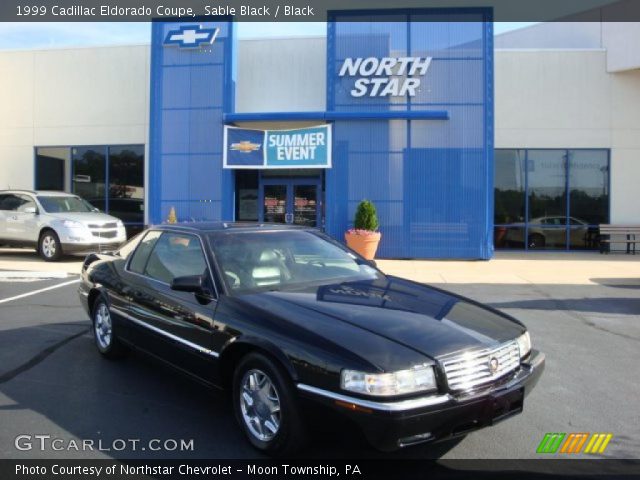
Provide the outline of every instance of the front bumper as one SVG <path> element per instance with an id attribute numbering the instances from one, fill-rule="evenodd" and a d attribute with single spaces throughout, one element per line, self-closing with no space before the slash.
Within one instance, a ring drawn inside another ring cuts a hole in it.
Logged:
<path id="1" fill-rule="evenodd" d="M 451 394 L 433 395 L 407 400 L 392 402 L 368 400 L 319 389 L 298 383 L 298 387 L 304 396 L 320 402 L 348 415 L 359 425 L 370 443 L 378 449 L 388 451 L 419 443 L 442 440 L 466 434 L 472 431 L 492 425 L 522 412 L 524 399 L 536 385 L 544 369 L 545 357 L 543 353 L 533 350 L 528 360 L 510 380 L 494 388 L 479 393 L 462 396 L 455 396 Z"/>
<path id="2" fill-rule="evenodd" d="M 112 252 L 118 249 L 124 242 L 124 240 L 117 240 L 117 241 L 106 243 L 62 243 L 62 249 L 65 254 L 74 255 L 86 255 L 92 253 L 99 253 Z"/>

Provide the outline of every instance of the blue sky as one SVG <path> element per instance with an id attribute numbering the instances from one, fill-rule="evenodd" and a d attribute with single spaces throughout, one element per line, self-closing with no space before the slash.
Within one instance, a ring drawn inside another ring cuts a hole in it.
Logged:
<path id="1" fill-rule="evenodd" d="M 150 23 L 117 22 L 93 23 L 68 23 L 64 22 L 48 23 L 0 23 L 0 49 L 26 49 L 105 45 L 131 44 L 150 43 Z M 257 38 L 310 35 L 325 35 L 327 26 L 321 22 L 291 23 L 281 23 L 239 23 L 238 34 L 240 38 Z M 533 24 L 536 22 L 497 22 L 495 26 L 495 33 L 501 33 Z"/>

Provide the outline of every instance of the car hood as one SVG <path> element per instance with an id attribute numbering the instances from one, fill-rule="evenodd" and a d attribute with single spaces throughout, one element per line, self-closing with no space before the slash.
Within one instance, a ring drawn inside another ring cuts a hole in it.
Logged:
<path id="1" fill-rule="evenodd" d="M 95 224 L 100 225 L 106 223 L 118 222 L 118 219 L 112 216 L 98 212 L 63 212 L 59 213 L 52 213 L 48 215 L 60 220 L 70 220 L 79 222 L 85 224 Z"/>
<path id="2" fill-rule="evenodd" d="M 493 346 L 514 339 L 525 331 L 525 326 L 508 316 L 472 301 L 428 286 L 393 277 L 382 277 L 374 281 L 341 283 L 292 291 L 277 291 L 243 295 L 242 299 L 253 306 L 308 328 L 314 321 L 325 326 L 325 336 L 332 337 L 331 324 L 345 334 L 345 324 L 351 327 L 346 331 L 353 335 L 351 342 L 365 341 L 369 335 L 358 335 L 364 331 L 413 350 L 433 359 L 448 354 L 474 348 Z M 380 342 L 375 342 L 376 348 L 380 347 Z"/>

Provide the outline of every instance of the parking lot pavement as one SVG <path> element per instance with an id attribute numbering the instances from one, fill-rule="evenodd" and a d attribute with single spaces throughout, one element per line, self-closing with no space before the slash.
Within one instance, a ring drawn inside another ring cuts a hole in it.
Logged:
<path id="1" fill-rule="evenodd" d="M 76 284 L 71 284 L 0 304 L 0 458 L 256 458 L 260 457 L 244 440 L 233 418 L 227 394 L 207 389 L 136 353 L 116 362 L 103 359 L 96 352 L 89 333 L 89 321 L 77 301 Z M 614 285 L 489 284 L 463 283 L 437 285 L 498 307 L 524 321 L 531 330 L 534 346 L 547 354 L 547 368 L 537 387 L 526 400 L 523 414 L 485 430 L 468 435 L 463 441 L 413 447 L 394 454 L 379 454 L 368 447 L 357 432 L 338 422 L 315 425 L 314 440 L 303 456 L 321 458 L 415 458 L 432 457 L 459 458 L 532 458 L 545 432 L 611 432 L 614 436 L 604 456 L 611 457 L 640 457 L 640 413 L 637 407 L 640 385 L 635 379 L 640 358 L 640 289 L 632 280 Z M 16 436 L 44 434 L 70 441 L 87 439 L 110 449 L 115 439 L 140 439 L 137 451 L 129 443 L 123 451 L 19 451 L 14 444 Z M 11 284 L 11 292 L 0 282 L 0 299 L 67 282 L 72 278 Z M 149 451 L 151 439 L 193 441 L 193 451 Z"/>
<path id="2" fill-rule="evenodd" d="M 38 271 L 74 274 L 79 274 L 83 258 L 80 256 L 64 256 L 60 261 L 54 262 L 44 262 L 41 258 L 34 250 L 29 249 L 9 248 L 4 247 L 0 249 L 0 270 L 11 271 Z"/>

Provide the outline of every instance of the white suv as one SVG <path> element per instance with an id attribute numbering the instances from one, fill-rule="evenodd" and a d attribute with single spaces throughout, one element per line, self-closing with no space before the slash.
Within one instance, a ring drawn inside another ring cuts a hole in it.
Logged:
<path id="1" fill-rule="evenodd" d="M 100 212 L 90 204 L 76 195 L 60 192 L 13 190 L 0 191 L 0 244 L 14 246 L 35 248 L 45 261 L 57 261 L 63 254 L 84 254 L 97 251 L 115 251 L 126 239 L 125 227 L 119 219 Z"/>

